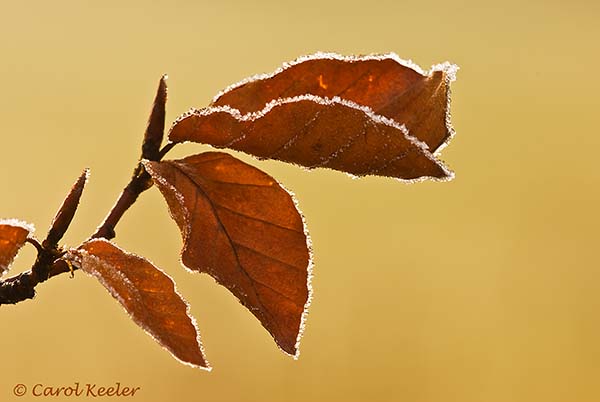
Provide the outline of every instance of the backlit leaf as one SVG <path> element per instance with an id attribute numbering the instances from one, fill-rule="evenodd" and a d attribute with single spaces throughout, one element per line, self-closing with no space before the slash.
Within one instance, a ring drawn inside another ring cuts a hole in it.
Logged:
<path id="1" fill-rule="evenodd" d="M 197 327 L 195 321 L 189 314 L 187 302 L 179 295 L 171 278 L 158 268 L 145 259 L 128 253 L 103 238 L 86 242 L 76 250 L 71 250 L 71 259 L 84 271 L 96 277 L 125 309 L 134 321 L 154 338 L 162 346 L 183 363 L 206 369 L 211 369 L 204 357 Z"/>
<path id="2" fill-rule="evenodd" d="M 347 57 L 331 53 L 318 53 L 310 56 L 305 56 L 284 65 L 273 73 L 254 76 L 231 86 L 216 96 L 212 105 L 217 106 L 227 105 L 238 110 L 243 114 L 260 111 L 272 100 L 308 94 L 328 98 L 339 97 L 370 108 L 374 113 L 390 118 L 401 124 L 405 124 L 412 136 L 427 144 L 432 153 L 453 135 L 449 114 L 450 84 L 455 78 L 457 66 L 445 63 L 434 66 L 426 73 L 420 67 L 409 61 L 402 60 L 395 54 L 360 56 L 351 56 Z"/>
<path id="3" fill-rule="evenodd" d="M 256 316 L 282 349 L 289 354 L 296 356 L 306 310 L 310 297 L 310 252 L 302 217 L 296 207 L 292 196 L 267 174 L 225 153 L 209 152 L 174 161 L 144 162 L 145 166 L 168 203 L 172 216 L 180 228 L 183 238 L 182 263 L 190 269 L 209 274 L 226 287 Z"/>
<path id="4" fill-rule="evenodd" d="M 19 250 L 24 245 L 28 235 L 34 231 L 33 227 L 17 220 L 12 219 L 10 220 L 0 220 L 0 276 L 7 272 Z"/>
<path id="5" fill-rule="evenodd" d="M 410 135 L 405 128 L 393 120 L 374 114 L 367 108 L 339 98 L 329 99 L 306 95 L 269 102 L 260 112 L 241 115 L 239 111 L 228 106 L 207 108 L 190 112 L 175 123 L 169 135 L 170 140 L 174 142 L 191 141 L 239 150 L 261 158 L 275 159 L 311 168 L 324 167 L 346 172 L 357 176 L 372 175 L 388 176 L 408 180 L 425 178 L 452 179 L 452 173 L 428 151 L 427 146 Z"/>

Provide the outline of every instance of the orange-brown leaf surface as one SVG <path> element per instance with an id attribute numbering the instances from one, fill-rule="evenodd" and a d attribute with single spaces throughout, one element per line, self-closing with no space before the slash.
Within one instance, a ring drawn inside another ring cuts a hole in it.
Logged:
<path id="1" fill-rule="evenodd" d="M 179 119 L 170 130 L 169 139 L 174 142 L 192 141 L 209 144 L 219 148 L 224 147 L 242 151 L 261 158 L 275 159 L 311 168 L 324 167 L 346 172 L 357 176 L 372 175 L 388 176 L 406 180 L 425 178 L 448 179 L 453 175 L 428 149 L 426 145 L 409 134 L 404 127 L 389 119 L 372 113 L 369 109 L 341 99 L 328 99 L 306 95 L 271 102 L 260 112 L 241 115 L 238 110 L 227 107 L 212 107 L 191 112 Z"/>
<path id="2" fill-rule="evenodd" d="M 153 337 L 160 345 L 164 347 L 175 357 L 184 363 L 201 368 L 210 369 L 204 357 L 195 320 L 189 315 L 187 302 L 176 291 L 173 280 L 161 270 L 143 258 L 127 253 L 105 239 L 97 239 L 86 242 L 76 250 L 71 251 L 73 260 L 81 269 L 97 278 L 120 303 L 135 322 Z"/>
<path id="3" fill-rule="evenodd" d="M 226 287 L 253 313 L 271 334 L 280 348 L 289 354 L 296 356 L 306 308 L 309 302 L 310 252 L 302 217 L 296 207 L 292 196 L 267 174 L 225 153 L 209 152 L 174 161 L 145 162 L 145 166 L 168 203 L 172 216 L 180 228 L 183 238 L 182 263 L 190 269 L 209 274 Z"/>
<path id="4" fill-rule="evenodd" d="M 302 57 L 269 74 L 255 76 L 233 85 L 215 97 L 213 106 L 222 106 L 226 105 L 239 110 L 243 114 L 260 111 L 272 100 L 308 94 L 326 98 L 339 97 L 370 108 L 374 113 L 390 118 L 401 124 L 405 124 L 412 136 L 427 144 L 432 153 L 450 138 L 453 132 L 450 122 L 449 106 L 450 84 L 453 80 L 457 67 L 447 63 L 435 66 L 427 73 L 410 61 L 401 60 L 396 54 L 345 57 L 337 54 L 318 53 L 313 55 Z"/>
<path id="5" fill-rule="evenodd" d="M 32 227 L 22 222 L 15 220 L 0 220 L 0 275 L 6 273 L 21 247 L 25 244 L 26 239 L 33 230 Z"/>

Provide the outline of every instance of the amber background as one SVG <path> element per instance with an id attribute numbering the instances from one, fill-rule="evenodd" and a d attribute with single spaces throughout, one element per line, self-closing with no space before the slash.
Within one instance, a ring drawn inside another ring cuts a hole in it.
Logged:
<path id="1" fill-rule="evenodd" d="M 76 381 L 110 385 L 116 381 L 143 388 L 134 401 L 254 401 L 583 402 L 600 400 L 600 276 L 598 260 L 600 181 L 598 166 L 598 73 L 599 3 L 590 1 L 505 1 L 489 3 L 478 1 L 323 1 L 281 2 L 103 1 L 3 2 L 0 17 L 0 175 L 2 182 L 0 217 L 18 217 L 36 224 L 41 237 L 66 191 L 85 166 L 92 168 L 92 177 L 67 242 L 73 246 L 90 234 L 110 207 L 133 167 L 157 80 L 164 71 L 170 74 L 169 122 L 192 106 L 204 107 L 218 90 L 249 75 L 273 70 L 284 61 L 319 50 L 349 54 L 393 51 L 426 67 L 449 59 L 461 67 L 453 92 L 452 114 L 457 135 L 442 156 L 458 174 L 453 182 L 407 185 L 383 178 L 354 179 L 329 171 L 307 172 L 278 163 L 254 162 L 296 192 L 308 221 L 316 253 L 315 295 L 299 362 L 282 354 L 256 320 L 209 277 L 187 273 L 178 265 L 179 235 L 156 189 L 146 193 L 118 228 L 118 245 L 148 257 L 175 277 L 198 320 L 213 373 L 182 366 L 133 324 L 99 284 L 79 272 L 73 281 L 65 275 L 39 287 L 38 299 L 1 309 L 0 401 L 12 401 L 14 384 L 67 386 Z M 28 268 L 34 253 L 29 246 L 18 260 L 14 272 Z M 205 148 L 189 145 L 172 154 L 179 157 Z"/>

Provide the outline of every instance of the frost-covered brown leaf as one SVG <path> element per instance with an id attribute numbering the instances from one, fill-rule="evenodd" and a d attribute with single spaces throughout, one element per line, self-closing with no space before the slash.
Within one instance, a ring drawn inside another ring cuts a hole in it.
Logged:
<path id="1" fill-rule="evenodd" d="M 305 309 L 309 300 L 309 248 L 302 218 L 290 194 L 267 174 L 225 153 L 209 152 L 175 161 L 146 162 L 145 166 L 167 201 L 170 210 L 181 231 L 183 239 L 182 262 L 190 269 L 209 274 L 226 287 L 256 316 L 283 350 L 292 355 L 296 355 Z"/>
<path id="2" fill-rule="evenodd" d="M 168 137 L 175 142 L 192 141 L 209 144 L 221 148 L 229 148 L 245 152 L 263 159 L 274 159 L 310 168 L 323 167 L 345 172 L 358 176 L 373 175 L 387 176 L 408 180 L 423 178 L 450 179 L 453 175 L 442 162 L 436 159 L 423 143 L 410 136 L 406 129 L 392 120 L 375 115 L 365 108 L 337 99 L 330 100 L 310 95 L 284 99 L 269 104 L 258 113 L 241 116 L 235 109 L 216 107 L 194 111 L 176 123 Z"/>
<path id="3" fill-rule="evenodd" d="M 146 331 L 175 357 L 185 363 L 206 369 L 210 368 L 204 357 L 197 327 L 193 318 L 189 315 L 187 302 L 177 293 L 173 280 L 161 270 L 145 259 L 125 252 L 105 239 L 97 239 L 86 242 L 76 250 L 72 250 L 68 258 L 85 272 L 95 277 L 125 309 L 135 323 Z"/>
<path id="4" fill-rule="evenodd" d="M 370 108 L 375 114 L 387 117 L 405 125 L 413 136 L 426 144 L 433 153 L 452 136 L 453 131 L 449 123 L 449 109 L 450 83 L 454 80 L 457 67 L 449 63 L 443 63 L 432 67 L 429 72 L 424 72 L 420 67 L 409 61 L 402 60 L 396 54 L 360 56 L 343 56 L 332 53 L 316 53 L 285 64 L 273 73 L 254 76 L 233 85 L 216 96 L 212 106 L 229 106 L 238 110 L 243 114 L 258 111 L 274 99 L 283 99 L 308 94 L 330 99 L 337 97 Z"/>

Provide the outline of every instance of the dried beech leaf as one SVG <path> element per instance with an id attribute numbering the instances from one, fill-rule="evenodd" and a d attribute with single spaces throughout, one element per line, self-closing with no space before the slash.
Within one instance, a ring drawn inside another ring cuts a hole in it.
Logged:
<path id="1" fill-rule="evenodd" d="M 183 239 L 182 262 L 189 269 L 209 274 L 226 287 L 253 313 L 270 333 L 282 350 L 294 356 L 298 356 L 298 346 L 310 297 L 310 251 L 302 217 L 296 207 L 292 196 L 267 174 L 225 153 L 209 152 L 175 161 L 145 162 L 145 167 L 166 199 L 173 217 L 180 228 Z"/>
<path id="2" fill-rule="evenodd" d="M 183 363 L 206 369 L 211 369 L 204 357 L 196 322 L 189 314 L 188 304 L 179 294 L 172 279 L 161 270 L 145 259 L 128 253 L 103 238 L 86 242 L 76 250 L 71 250 L 71 257 L 82 270 L 96 277 L 121 304 L 134 321 L 175 357 Z"/>
<path id="3" fill-rule="evenodd" d="M 433 153 L 453 135 L 449 112 L 450 84 L 455 78 L 457 67 L 449 63 L 445 63 L 434 66 L 426 73 L 418 66 L 411 62 L 402 60 L 395 54 L 345 57 L 337 54 L 327 53 L 316 53 L 285 64 L 273 73 L 251 77 L 231 86 L 216 96 L 213 106 L 229 106 L 239 110 L 243 114 L 262 110 L 271 100 L 308 94 L 328 98 L 339 97 L 370 108 L 377 114 L 385 116 L 405 125 L 413 136 L 427 144 Z"/>
<path id="4" fill-rule="evenodd" d="M 275 159 L 311 168 L 324 167 L 346 172 L 356 176 L 373 175 L 387 176 L 407 180 L 430 178 L 445 180 L 453 178 L 453 174 L 427 150 L 427 146 L 410 135 L 404 127 L 392 120 L 372 113 L 368 108 L 339 98 L 325 99 L 310 95 L 279 99 L 269 103 L 259 112 L 242 115 L 238 110 L 227 107 L 212 107 L 192 111 L 180 118 L 172 127 L 169 137 L 172 142 L 193 141 L 242 151 L 261 158 Z"/>
<path id="5" fill-rule="evenodd" d="M 56 246 L 68 228 L 73 218 L 79 204 L 80 199 L 89 176 L 89 169 L 85 169 L 72 187 L 69 193 L 63 202 L 53 221 L 50 229 L 44 242 L 45 246 L 49 247 Z"/>
<path id="6" fill-rule="evenodd" d="M 17 220 L 12 219 L 8 220 L 0 220 L 0 276 L 7 272 L 9 268 L 21 247 L 24 245 L 27 238 L 34 230 L 33 226 Z"/>

